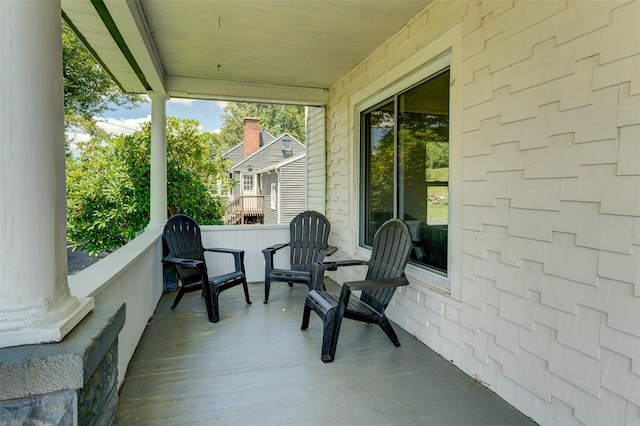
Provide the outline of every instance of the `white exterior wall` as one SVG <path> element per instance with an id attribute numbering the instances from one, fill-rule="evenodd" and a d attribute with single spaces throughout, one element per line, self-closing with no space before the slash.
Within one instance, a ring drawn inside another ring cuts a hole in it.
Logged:
<path id="1" fill-rule="evenodd" d="M 359 190 L 358 107 L 389 87 L 426 67 L 444 52 L 451 51 L 450 244 L 450 289 L 415 268 L 407 268 L 411 286 L 398 292 L 387 312 L 395 322 L 540 424 L 640 425 L 640 25 L 640 1 L 467 2 L 437 1 L 331 89 L 328 109 L 327 198 L 326 213 L 332 224 L 331 244 L 341 248 L 335 257 L 368 256 L 358 245 Z M 332 276 L 339 281 L 356 277 L 342 272 Z"/>
<path id="2" fill-rule="evenodd" d="M 325 125 L 325 107 L 307 107 L 307 154 L 306 158 L 307 164 L 306 168 L 307 172 L 307 209 L 317 211 L 324 214 L 326 198 L 325 194 L 326 182 L 326 148 Z"/>

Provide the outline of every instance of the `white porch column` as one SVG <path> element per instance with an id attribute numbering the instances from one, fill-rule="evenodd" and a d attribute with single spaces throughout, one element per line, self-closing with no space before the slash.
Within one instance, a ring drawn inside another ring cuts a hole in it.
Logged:
<path id="1" fill-rule="evenodd" d="M 149 226 L 154 227 L 163 227 L 167 220 L 167 167 L 166 163 L 167 159 L 166 150 L 166 102 L 170 97 L 161 94 L 149 93 L 152 103 L 151 134 L 150 183 L 150 221 Z"/>
<path id="2" fill-rule="evenodd" d="M 59 0 L 46 1 L 0 1 L 0 347 L 59 341 L 95 306 L 92 298 L 79 300 L 71 295 L 67 282 L 65 164 L 61 38 L 61 6 Z"/>

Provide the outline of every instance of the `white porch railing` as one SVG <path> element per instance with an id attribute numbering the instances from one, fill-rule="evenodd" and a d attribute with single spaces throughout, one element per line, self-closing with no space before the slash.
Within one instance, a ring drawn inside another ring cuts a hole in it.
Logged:
<path id="1" fill-rule="evenodd" d="M 84 270 L 69 278 L 69 286 L 72 294 L 79 297 L 93 296 L 96 304 L 107 302 L 124 302 L 126 306 L 126 322 L 119 336 L 119 348 L 118 375 L 119 387 L 123 384 L 127 367 L 148 322 L 154 312 L 163 290 L 161 229 L 148 229 L 135 239 L 108 256 Z M 264 261 L 262 249 L 276 243 L 288 241 L 289 235 L 288 225 L 241 225 L 237 226 L 202 226 L 203 242 L 204 247 L 221 247 L 241 249 L 245 250 L 245 265 L 248 282 L 259 282 L 264 280 Z M 213 273 L 233 268 L 233 257 L 207 254 L 208 269 Z M 284 249 L 276 258 L 276 265 L 285 266 L 288 261 L 288 250 Z M 251 293 L 252 301 L 263 301 L 263 292 L 259 294 Z"/>
<path id="2" fill-rule="evenodd" d="M 126 369 L 150 317 L 152 316 L 163 291 L 162 269 L 160 261 L 162 252 L 161 229 L 149 229 L 127 244 L 91 266 L 69 278 L 69 286 L 72 294 L 79 297 L 93 296 L 96 304 L 107 302 L 124 302 L 126 306 L 126 317 L 125 324 L 119 335 L 118 346 L 118 379 L 120 387 L 124 380 Z"/>
<path id="3" fill-rule="evenodd" d="M 277 243 L 289 241 L 289 225 L 225 225 L 223 226 L 203 226 L 202 230 L 204 247 L 221 247 L 245 250 L 245 257 L 244 262 L 248 282 L 264 282 L 264 268 L 265 264 L 262 249 Z M 208 269 L 212 272 L 233 270 L 233 260 L 232 256 L 217 255 L 207 254 Z M 277 266 L 284 267 L 288 261 L 288 248 L 284 248 L 276 257 L 275 261 Z"/>

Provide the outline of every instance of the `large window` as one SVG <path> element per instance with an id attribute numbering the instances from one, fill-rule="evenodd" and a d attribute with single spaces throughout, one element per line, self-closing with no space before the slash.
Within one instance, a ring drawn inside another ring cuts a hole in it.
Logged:
<path id="1" fill-rule="evenodd" d="M 389 218 L 396 217 L 405 220 L 411 230 L 414 243 L 410 261 L 441 274 L 447 275 L 449 199 L 449 96 L 450 72 L 446 70 L 362 112 L 361 117 L 362 164 L 361 221 L 360 243 L 365 246 L 371 246 L 376 230 Z"/>

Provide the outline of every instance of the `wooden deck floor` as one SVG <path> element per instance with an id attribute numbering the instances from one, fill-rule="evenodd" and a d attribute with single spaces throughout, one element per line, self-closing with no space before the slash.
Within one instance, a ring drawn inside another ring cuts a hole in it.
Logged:
<path id="1" fill-rule="evenodd" d="M 273 283 L 269 305 L 263 305 L 263 284 L 250 284 L 252 306 L 245 305 L 240 286 L 226 291 L 221 296 L 221 321 L 215 325 L 207 321 L 204 303 L 198 292 L 187 294 L 174 312 L 169 309 L 174 295 L 168 294 L 163 297 L 132 359 L 120 397 L 118 412 L 118 425 L 395 425 L 535 425 L 531 420 L 399 328 L 395 327 L 402 346 L 396 349 L 379 327 L 348 320 L 343 321 L 335 362 L 327 364 L 321 363 L 320 352 L 322 332 L 320 319 L 313 313 L 308 331 L 299 331 L 306 288 L 298 283 L 291 289 L 284 283 Z"/>

